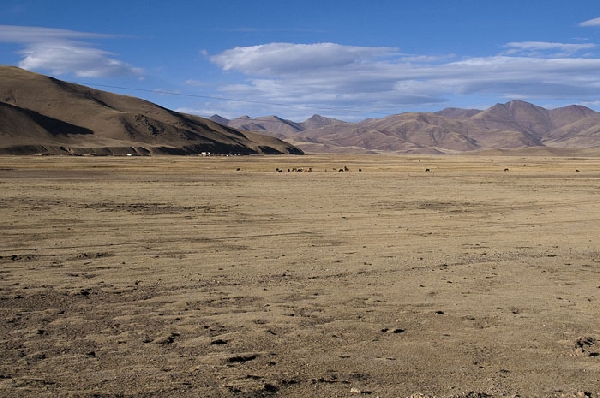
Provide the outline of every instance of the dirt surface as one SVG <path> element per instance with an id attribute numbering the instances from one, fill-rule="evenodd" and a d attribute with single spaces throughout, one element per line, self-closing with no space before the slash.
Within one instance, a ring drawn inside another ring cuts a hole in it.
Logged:
<path id="1" fill-rule="evenodd" d="M 600 386 L 600 158 L 500 157 L 277 156 L 212 158 L 188 157 L 0 157 L 0 396 L 21 397 L 418 397 L 599 397 Z"/>

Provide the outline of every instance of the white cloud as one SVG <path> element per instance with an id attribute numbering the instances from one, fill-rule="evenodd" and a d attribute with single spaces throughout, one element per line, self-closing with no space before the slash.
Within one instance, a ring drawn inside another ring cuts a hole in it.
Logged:
<path id="1" fill-rule="evenodd" d="M 307 113 L 306 108 L 316 109 L 341 108 L 362 109 L 364 113 L 397 110 L 404 106 L 419 106 L 440 104 L 455 96 L 485 96 L 513 98 L 580 101 L 595 98 L 600 86 L 600 59 L 588 56 L 584 57 L 573 56 L 577 52 L 594 48 L 595 44 L 577 44 L 538 42 L 511 42 L 504 47 L 520 51 L 516 54 L 500 54 L 487 57 L 471 57 L 458 60 L 454 57 L 434 57 L 400 54 L 395 47 L 353 47 L 330 43 L 312 44 L 275 43 L 250 47 L 235 47 L 209 58 L 224 70 L 240 72 L 246 77 L 245 81 L 220 87 L 224 97 L 262 101 L 289 108 L 287 112 Z M 534 51 L 561 51 L 561 55 L 535 55 Z"/>
<path id="2" fill-rule="evenodd" d="M 594 26 L 600 26 L 600 17 L 592 19 L 580 23 L 579 26 L 585 27 Z"/>
<path id="3" fill-rule="evenodd" d="M 143 73 L 142 68 L 137 68 L 117 59 L 115 55 L 80 40 L 87 39 L 114 38 L 114 36 L 58 29 L 4 25 L 0 25 L 0 42 L 17 43 L 24 47 L 18 52 L 23 55 L 23 59 L 18 63 L 21 68 L 31 70 L 47 70 L 56 75 L 63 75 L 71 73 L 79 77 L 103 77 L 108 76 L 139 75 Z"/>
<path id="4" fill-rule="evenodd" d="M 560 43 L 552 42 L 530 41 L 525 41 L 523 42 L 513 42 L 507 43 L 504 47 L 516 50 L 539 51 L 554 50 L 558 50 L 565 54 L 572 54 L 583 50 L 587 50 L 595 47 L 595 44 L 589 43 L 582 44 Z"/>
<path id="5" fill-rule="evenodd" d="M 204 82 L 199 80 L 193 79 L 189 79 L 185 81 L 185 84 L 189 86 L 202 87 L 208 85 Z"/>
<path id="6" fill-rule="evenodd" d="M 92 47 L 78 45 L 71 42 L 50 42 L 46 43 L 38 43 L 30 45 L 20 52 L 24 57 L 19 63 L 19 67 L 29 70 L 36 70 L 45 69 L 49 70 L 56 75 L 63 75 L 72 73 L 79 77 L 91 77 L 118 76 L 143 73 L 141 69 L 133 67 L 116 59 L 111 57 L 109 53 Z"/>
<path id="7" fill-rule="evenodd" d="M 60 29 L 37 27 L 32 27 L 8 25 L 0 25 L 0 42 L 25 43 L 29 43 L 50 42 L 56 40 L 71 40 L 85 38 L 109 38 L 113 36 L 97 34 L 80 32 L 64 29 Z"/>
<path id="8" fill-rule="evenodd" d="M 268 44 L 248 47 L 236 47 L 209 58 L 212 62 L 222 67 L 223 70 L 234 70 L 261 75 L 296 73 L 300 70 L 309 70 L 347 67 L 360 62 L 363 60 L 385 55 L 395 52 L 397 48 L 385 47 L 366 47 L 344 46 L 333 43 L 301 44 L 282 43 L 272 43 Z"/>

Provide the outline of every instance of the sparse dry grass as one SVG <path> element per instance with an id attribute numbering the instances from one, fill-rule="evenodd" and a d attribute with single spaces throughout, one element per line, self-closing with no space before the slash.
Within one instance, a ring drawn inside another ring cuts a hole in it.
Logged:
<path id="1" fill-rule="evenodd" d="M 417 393 L 448 397 L 476 391 L 481 396 L 571 396 L 576 393 L 600 394 L 600 241 L 600 159 L 532 156 L 308 156 L 227 157 L 211 158 L 189 157 L 0 157 L 0 372 L 0 396 L 148 396 L 215 397 L 298 396 L 311 397 L 356 396 L 402 397 Z M 312 168 L 313 172 L 288 173 L 287 168 Z M 351 172 L 335 172 L 346 165 Z"/>

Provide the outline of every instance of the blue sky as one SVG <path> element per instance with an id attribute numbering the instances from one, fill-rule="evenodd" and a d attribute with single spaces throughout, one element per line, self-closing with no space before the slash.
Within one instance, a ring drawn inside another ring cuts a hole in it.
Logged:
<path id="1" fill-rule="evenodd" d="M 447 107 L 484 108 L 518 98 L 549 108 L 578 103 L 600 111 L 600 2 L 596 0 L 433 0 L 277 1 L 217 0 L 190 1 L 120 0 L 89 1 L 53 0 L 4 0 L 0 17 L 0 64 L 12 65 L 112 92 L 140 97 L 172 109 L 207 117 L 215 113 L 228 118 L 246 115 L 253 117 L 275 115 L 300 122 L 314 114 L 352 121 L 410 111 L 436 111 Z"/>

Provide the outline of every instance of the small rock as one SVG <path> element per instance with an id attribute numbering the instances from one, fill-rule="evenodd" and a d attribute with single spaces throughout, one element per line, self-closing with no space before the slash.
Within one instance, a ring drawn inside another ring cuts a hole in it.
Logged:
<path id="1" fill-rule="evenodd" d="M 157 338 L 154 342 L 156 344 L 164 345 L 167 344 L 172 344 L 177 336 L 181 335 L 180 334 L 176 332 L 173 332 L 169 334 L 169 335 Z"/>
<path id="2" fill-rule="evenodd" d="M 216 339 L 209 344 L 214 345 L 224 345 L 228 343 L 228 341 L 221 339 Z"/>
<path id="3" fill-rule="evenodd" d="M 247 355 L 238 355 L 227 358 L 227 362 L 232 363 L 242 363 L 246 362 L 251 361 L 257 358 L 257 355 L 253 354 L 249 354 Z"/>
<path id="4" fill-rule="evenodd" d="M 276 385 L 268 383 L 265 383 L 263 387 L 263 390 L 266 392 L 270 393 L 274 393 L 278 392 L 279 388 Z"/>

